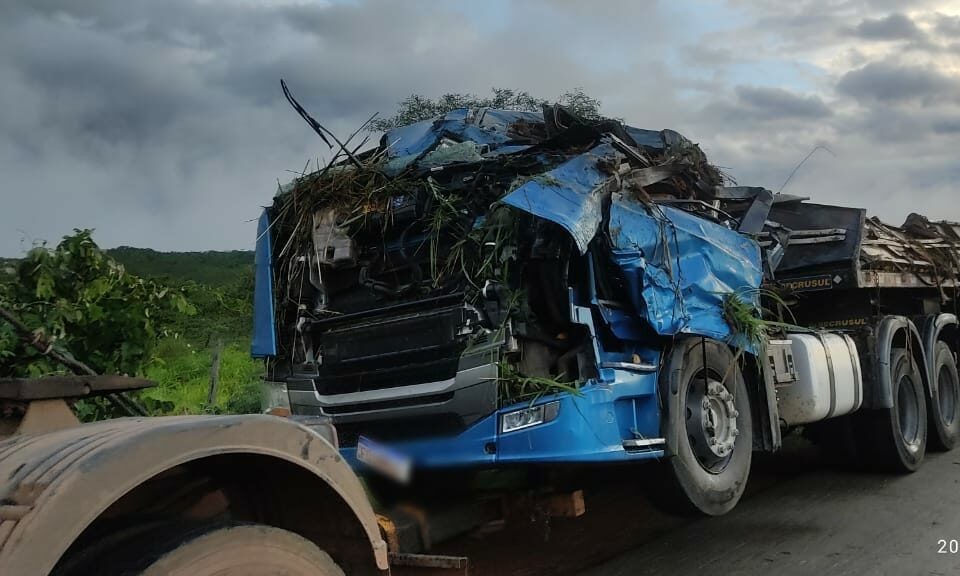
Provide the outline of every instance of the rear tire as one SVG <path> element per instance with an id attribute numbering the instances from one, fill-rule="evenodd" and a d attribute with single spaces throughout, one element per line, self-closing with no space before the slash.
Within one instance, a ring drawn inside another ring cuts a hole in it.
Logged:
<path id="1" fill-rule="evenodd" d="M 291 576 L 344 576 L 343 572 L 329 556 L 315 545 L 298 534 L 277 528 L 260 525 L 241 525 L 224 527 L 196 535 L 178 544 L 170 546 L 142 572 L 142 576 L 202 576 L 228 574 L 232 576 L 256 576 L 266 574 L 283 574 Z"/>
<path id="2" fill-rule="evenodd" d="M 893 402 L 892 408 L 878 410 L 874 412 L 877 450 L 881 462 L 891 469 L 904 472 L 915 472 L 922 464 L 926 449 L 927 437 L 927 402 L 919 366 L 906 349 L 894 348 L 891 352 L 891 391 Z"/>
<path id="3" fill-rule="evenodd" d="M 666 380 L 662 385 L 663 394 L 678 396 L 667 401 L 668 406 L 678 407 L 675 414 L 668 411 L 665 425 L 671 436 L 676 438 L 675 454 L 666 462 L 667 478 L 673 498 L 667 505 L 671 509 L 714 516 L 728 512 L 737 504 L 745 489 L 751 465 L 753 445 L 751 411 L 747 390 L 741 371 L 728 347 L 717 342 L 691 338 L 681 341 L 672 353 Z"/>
<path id="4" fill-rule="evenodd" d="M 960 438 L 960 380 L 953 352 L 945 342 L 937 341 L 932 352 L 934 360 L 932 373 L 930 375 L 931 393 L 928 397 L 929 402 L 928 409 L 930 426 L 929 437 L 931 447 L 943 451 L 948 451 L 954 448 Z"/>
<path id="5" fill-rule="evenodd" d="M 171 522 L 154 529 L 137 532 L 119 540 L 108 549 L 72 564 L 66 572 L 69 576 L 92 574 L 99 576 L 258 576 L 266 574 L 283 574 L 287 576 L 345 576 L 339 566 L 312 542 L 293 532 L 269 526 L 253 524 L 229 524 L 195 525 Z"/>

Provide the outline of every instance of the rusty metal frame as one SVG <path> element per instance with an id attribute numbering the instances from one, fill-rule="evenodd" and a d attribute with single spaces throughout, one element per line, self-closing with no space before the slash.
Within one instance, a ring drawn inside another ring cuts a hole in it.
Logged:
<path id="1" fill-rule="evenodd" d="M 263 415 L 197 416 L 122 419 L 89 424 L 38 435 L 16 435 L 0 442 L 0 566 L 0 574 L 28 574 L 42 576 L 49 573 L 72 542 L 114 502 L 152 477 L 184 463 L 222 454 L 253 454 L 273 457 L 296 465 L 312 473 L 321 482 L 331 487 L 352 511 L 364 529 L 379 570 L 388 570 L 387 546 L 381 536 L 377 521 L 360 481 L 331 444 L 316 432 L 289 420 Z"/>

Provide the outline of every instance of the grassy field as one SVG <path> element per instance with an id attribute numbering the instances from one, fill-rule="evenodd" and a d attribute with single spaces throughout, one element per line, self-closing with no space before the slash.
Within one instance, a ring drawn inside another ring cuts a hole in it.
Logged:
<path id="1" fill-rule="evenodd" d="M 213 403 L 208 404 L 208 397 L 212 358 L 211 349 L 198 349 L 184 340 L 169 338 L 160 344 L 156 357 L 146 369 L 145 376 L 158 383 L 158 387 L 144 391 L 140 397 L 150 414 L 241 413 L 258 412 L 260 408 L 260 384 L 263 371 L 263 364 L 250 358 L 248 348 L 235 344 L 225 345 L 222 350 L 219 372 L 219 383 Z"/>
<path id="2" fill-rule="evenodd" d="M 122 247 L 108 250 L 108 254 L 137 276 L 159 280 L 169 285 L 185 288 L 188 299 L 197 309 L 195 316 L 168 318 L 169 333 L 161 342 L 145 371 L 145 376 L 157 382 L 159 387 L 142 392 L 141 399 L 151 414 L 242 413 L 260 411 L 260 383 L 264 371 L 262 362 L 252 359 L 249 354 L 252 327 L 253 253 L 244 251 L 220 252 L 159 252 L 148 249 Z M 218 341 L 223 343 L 220 366 L 218 392 L 212 404 L 207 404 L 213 351 Z"/>

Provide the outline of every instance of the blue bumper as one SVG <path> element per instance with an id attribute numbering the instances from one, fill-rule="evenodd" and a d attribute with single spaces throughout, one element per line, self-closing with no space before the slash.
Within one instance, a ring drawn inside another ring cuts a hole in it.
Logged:
<path id="1" fill-rule="evenodd" d="M 656 392 L 657 374 L 605 370 L 600 381 L 592 381 L 581 388 L 581 394 L 576 396 L 567 393 L 545 396 L 532 404 L 527 402 L 503 408 L 485 417 L 457 436 L 391 444 L 392 449 L 412 459 L 415 468 L 474 467 L 490 467 L 499 465 L 549 463 L 599 463 L 649 459 L 663 457 Z M 550 422 L 507 433 L 499 433 L 501 416 L 505 413 L 555 401 L 560 403 L 557 417 Z M 356 460 L 356 448 L 341 448 L 342 455 L 359 472 L 363 472 L 366 466 Z"/>

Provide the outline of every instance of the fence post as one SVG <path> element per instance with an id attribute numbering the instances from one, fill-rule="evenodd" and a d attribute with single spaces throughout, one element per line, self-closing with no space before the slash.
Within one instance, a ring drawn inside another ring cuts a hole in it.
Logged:
<path id="1" fill-rule="evenodd" d="M 221 357 L 223 345 L 222 339 L 218 338 L 214 345 L 212 357 L 212 364 L 210 376 L 210 382 L 207 400 L 207 406 L 210 407 L 214 406 L 216 402 L 219 379 L 219 373 Z"/>

